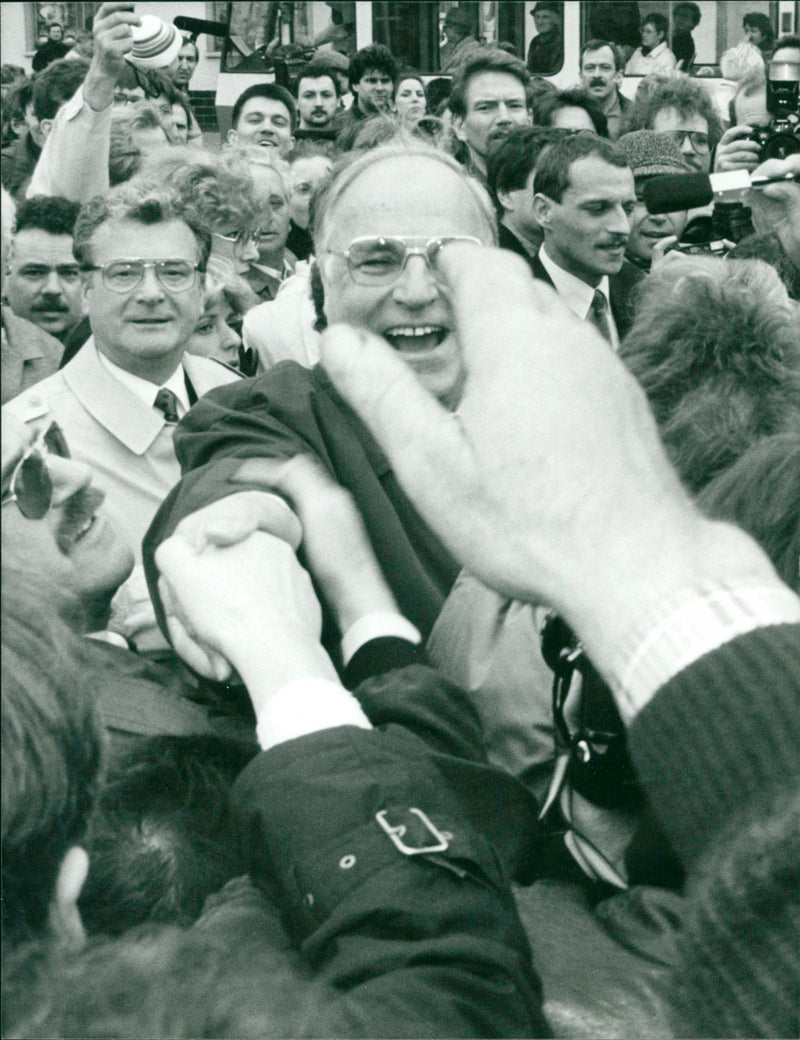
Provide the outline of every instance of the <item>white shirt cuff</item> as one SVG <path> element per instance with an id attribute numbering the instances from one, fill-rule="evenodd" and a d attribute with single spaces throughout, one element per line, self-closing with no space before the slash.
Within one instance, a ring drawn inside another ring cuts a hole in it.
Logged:
<path id="1" fill-rule="evenodd" d="M 421 635 L 414 625 L 400 614 L 391 612 L 376 612 L 365 615 L 352 624 L 343 635 L 341 645 L 343 660 L 345 666 L 350 662 L 360 648 L 373 639 L 384 637 L 394 637 L 403 639 L 416 645 L 421 643 Z"/>
<path id="2" fill-rule="evenodd" d="M 342 686 L 328 679 L 311 677 L 291 681 L 276 692 L 261 709 L 257 718 L 256 735 L 260 746 L 264 751 L 287 741 L 325 729 L 349 725 L 371 730 L 372 725 L 356 699 Z"/>
<path id="3" fill-rule="evenodd" d="M 800 599 L 787 587 L 776 584 L 772 586 L 744 588 L 715 587 L 705 592 L 701 589 L 684 590 L 642 621 L 621 657 L 622 664 L 610 681 L 626 726 L 664 685 L 693 662 L 735 638 L 761 627 L 800 622 Z"/>

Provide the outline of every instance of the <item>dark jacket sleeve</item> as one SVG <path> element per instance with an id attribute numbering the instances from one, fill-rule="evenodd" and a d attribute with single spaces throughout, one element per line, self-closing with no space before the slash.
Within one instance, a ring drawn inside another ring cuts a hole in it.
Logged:
<path id="1" fill-rule="evenodd" d="M 251 457 L 288 458 L 300 453 L 313 454 L 339 483 L 350 491 L 361 513 L 381 567 L 405 616 L 427 635 L 459 568 L 419 516 L 398 485 L 384 456 L 356 416 L 345 407 L 321 370 L 307 370 L 293 362 L 283 362 L 264 375 L 220 387 L 205 395 L 177 425 L 174 446 L 184 476 L 160 507 L 143 541 L 143 559 L 150 593 L 162 632 L 165 628 L 154 560 L 155 551 L 184 517 L 228 495 L 248 489 L 247 485 L 230 483 L 243 460 Z"/>
<path id="2" fill-rule="evenodd" d="M 701 658 L 675 676 L 636 717 L 629 731 L 629 746 L 640 778 L 671 844 L 688 868 L 695 864 L 716 833 L 739 813 L 747 813 L 749 804 L 756 799 L 777 797 L 800 778 L 800 625 L 783 625 L 759 629 L 733 640 Z"/>
<path id="3" fill-rule="evenodd" d="M 308 1036 L 527 1036 L 544 1034 L 539 986 L 530 966 L 529 952 L 505 876 L 493 847 L 469 822 L 455 786 L 444 777 L 423 740 L 400 726 L 390 724 L 368 731 L 347 726 L 291 741 L 258 756 L 235 784 L 237 805 L 248 821 L 253 858 L 252 875 L 270 886 L 282 906 L 285 924 L 304 958 L 329 986 L 303 1029 Z"/>

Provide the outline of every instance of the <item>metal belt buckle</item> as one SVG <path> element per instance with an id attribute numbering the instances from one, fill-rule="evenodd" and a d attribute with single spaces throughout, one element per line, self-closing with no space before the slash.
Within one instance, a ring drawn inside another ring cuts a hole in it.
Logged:
<path id="1" fill-rule="evenodd" d="M 393 827 L 386 818 L 386 811 L 382 810 L 375 814 L 376 820 L 400 852 L 408 856 L 447 851 L 452 834 L 445 832 L 440 832 L 422 810 L 411 807 L 408 812 L 417 816 L 433 836 L 437 839 L 437 843 L 428 846 L 414 847 L 405 844 L 402 840 L 407 831 L 407 827 L 401 823 Z"/>

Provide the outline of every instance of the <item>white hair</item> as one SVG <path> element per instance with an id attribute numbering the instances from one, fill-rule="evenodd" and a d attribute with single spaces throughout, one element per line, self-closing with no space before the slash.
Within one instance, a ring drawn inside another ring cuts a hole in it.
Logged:
<path id="1" fill-rule="evenodd" d="M 738 82 L 751 76 L 759 76 L 764 77 L 765 73 L 764 61 L 759 48 L 747 41 L 740 43 L 724 52 L 720 59 L 720 69 L 724 78 Z"/>

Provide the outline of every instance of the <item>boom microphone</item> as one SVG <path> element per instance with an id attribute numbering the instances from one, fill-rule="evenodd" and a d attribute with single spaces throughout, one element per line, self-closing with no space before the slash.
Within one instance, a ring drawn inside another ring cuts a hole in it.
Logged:
<path id="1" fill-rule="evenodd" d="M 660 175 L 649 178 L 644 184 L 642 194 L 648 212 L 652 214 L 667 213 L 702 207 L 712 202 L 716 194 L 740 190 L 751 187 L 758 188 L 766 185 L 796 179 L 797 175 L 792 173 L 775 178 L 763 177 L 752 177 L 745 169 L 725 173 Z"/>

